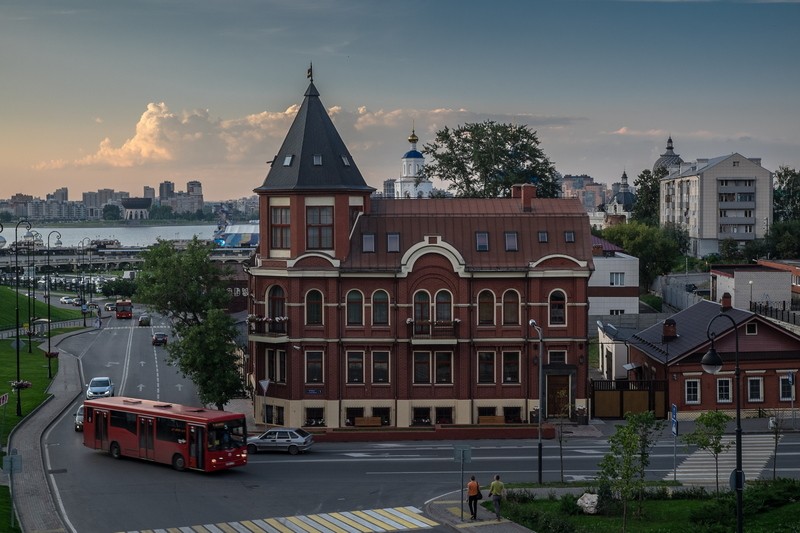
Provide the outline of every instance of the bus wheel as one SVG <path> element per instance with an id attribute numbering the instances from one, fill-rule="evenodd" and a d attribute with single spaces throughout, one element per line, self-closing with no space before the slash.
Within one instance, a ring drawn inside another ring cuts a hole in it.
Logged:
<path id="1" fill-rule="evenodd" d="M 117 442 L 112 442 L 110 446 L 109 451 L 111 456 L 116 459 L 120 459 L 121 457 L 121 451 L 120 447 Z"/>
<path id="2" fill-rule="evenodd" d="M 178 471 L 183 471 L 185 468 L 185 461 L 184 457 L 180 454 L 176 454 L 173 458 L 172 463 L 173 468 Z"/>
<path id="3" fill-rule="evenodd" d="M 294 455 L 298 454 L 299 451 L 296 445 L 290 445 L 287 451 L 290 455 Z"/>

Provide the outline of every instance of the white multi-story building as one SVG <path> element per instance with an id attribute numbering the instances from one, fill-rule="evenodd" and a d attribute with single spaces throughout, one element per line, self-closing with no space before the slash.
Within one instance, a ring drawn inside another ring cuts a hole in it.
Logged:
<path id="1" fill-rule="evenodd" d="M 719 252 L 721 242 L 729 238 L 735 240 L 739 246 L 755 239 L 764 237 L 772 221 L 772 188 L 773 173 L 761 166 L 761 158 L 748 158 L 736 153 L 730 155 L 682 163 L 677 167 L 672 167 L 667 177 L 662 179 L 660 187 L 660 224 L 674 223 L 688 230 L 690 242 L 690 253 L 696 257 Z"/>
<path id="2" fill-rule="evenodd" d="M 589 315 L 610 315 L 637 314 L 639 310 L 639 259 L 624 253 L 622 249 L 613 244 L 598 237 L 592 236 L 592 252 L 595 269 L 589 280 L 588 287 Z"/>

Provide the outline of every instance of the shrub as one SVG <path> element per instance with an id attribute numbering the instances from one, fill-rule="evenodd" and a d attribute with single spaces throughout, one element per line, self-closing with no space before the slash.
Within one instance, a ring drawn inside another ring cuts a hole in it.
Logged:
<path id="1" fill-rule="evenodd" d="M 565 493 L 560 497 L 559 511 L 561 514 L 572 516 L 580 514 L 583 510 L 577 505 L 578 497 L 573 494 Z"/>
<path id="2" fill-rule="evenodd" d="M 726 494 L 721 497 L 710 501 L 706 504 L 691 512 L 689 518 L 691 525 L 699 526 L 709 533 L 726 533 L 735 529 L 735 519 L 736 515 L 734 498 L 729 494 Z"/>

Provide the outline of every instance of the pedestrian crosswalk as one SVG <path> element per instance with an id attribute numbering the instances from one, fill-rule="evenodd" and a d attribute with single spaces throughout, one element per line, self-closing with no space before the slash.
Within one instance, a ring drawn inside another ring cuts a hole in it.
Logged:
<path id="1" fill-rule="evenodd" d="M 439 524 L 423 516 L 422 511 L 414 506 L 314 514 L 300 516 L 263 518 L 239 521 L 170 528 L 130 531 L 124 533 L 379 533 L 433 528 Z"/>
<path id="2" fill-rule="evenodd" d="M 775 447 L 774 434 L 748 434 L 742 436 L 742 468 L 746 481 L 759 479 L 765 467 L 773 455 Z M 703 450 L 697 450 L 687 457 L 677 468 L 676 479 L 685 484 L 689 484 L 715 486 L 717 481 L 715 477 L 715 467 L 713 455 Z M 729 448 L 718 456 L 720 488 L 728 487 L 730 476 L 736 465 L 735 436 L 723 436 L 723 443 L 730 444 Z M 663 480 L 672 480 L 675 475 L 671 472 L 665 476 Z"/>

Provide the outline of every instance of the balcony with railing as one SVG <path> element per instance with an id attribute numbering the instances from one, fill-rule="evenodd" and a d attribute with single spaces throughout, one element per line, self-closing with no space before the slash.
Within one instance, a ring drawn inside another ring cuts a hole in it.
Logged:
<path id="1" fill-rule="evenodd" d="M 285 341 L 289 331 L 288 317 L 265 317 L 254 315 L 249 315 L 247 319 L 249 335 L 249 340 L 260 341 L 271 341 L 280 340 L 281 342 Z"/>
<path id="2" fill-rule="evenodd" d="M 409 319 L 407 323 L 409 327 L 411 335 L 412 343 L 417 344 L 425 343 L 442 344 L 454 344 L 457 342 L 460 323 L 461 321 L 457 319 L 451 321 L 439 320 L 434 321 L 430 320 L 413 320 Z"/>

